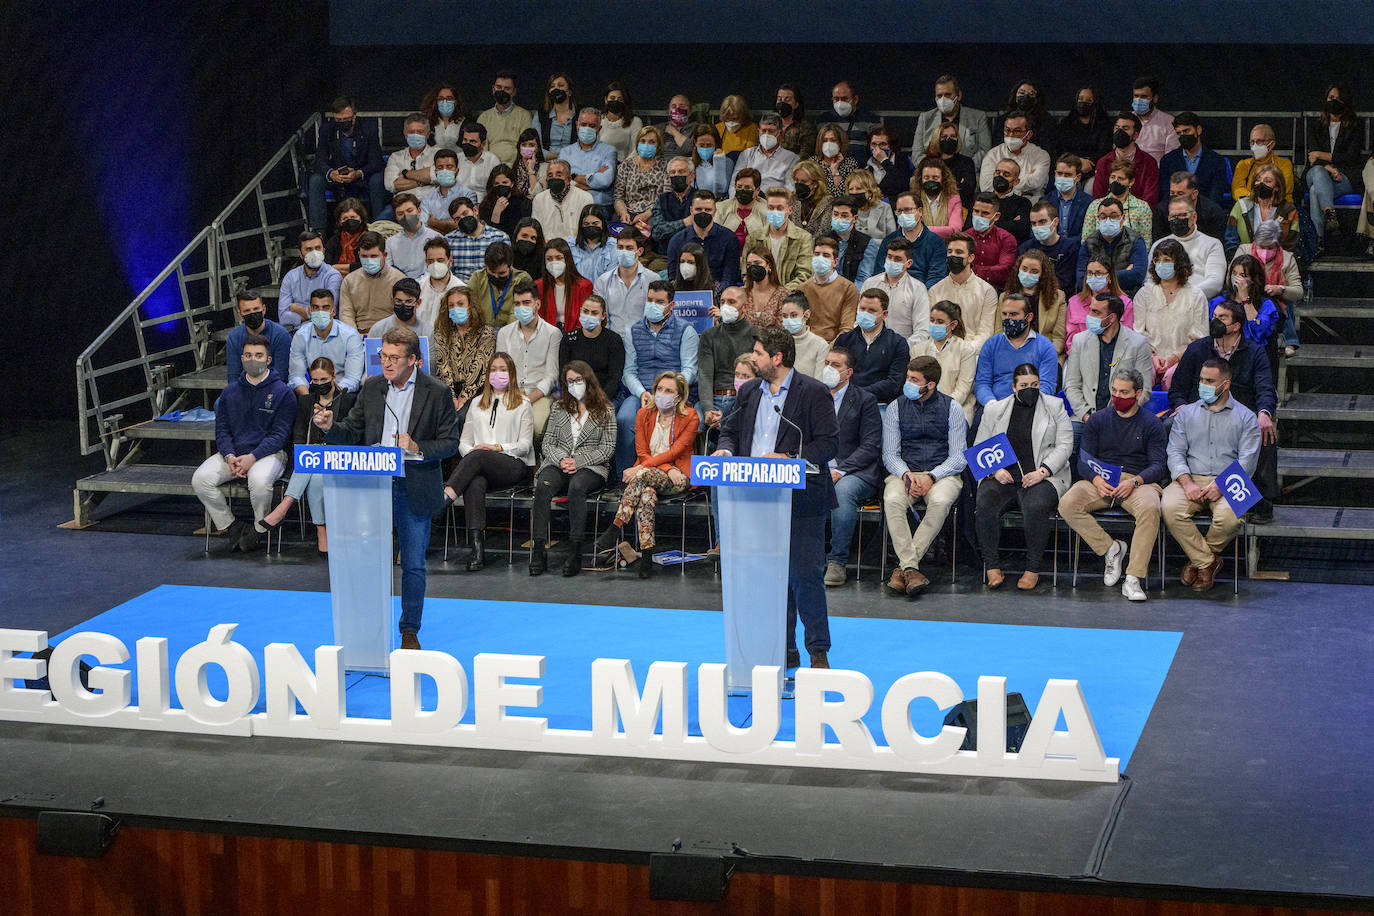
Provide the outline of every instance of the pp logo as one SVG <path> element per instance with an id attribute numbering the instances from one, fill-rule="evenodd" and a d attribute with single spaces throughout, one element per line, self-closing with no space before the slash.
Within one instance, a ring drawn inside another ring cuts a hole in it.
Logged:
<path id="1" fill-rule="evenodd" d="M 1105 479 L 1109 476 L 1105 468 L 1100 464 L 1094 460 L 1088 460 L 1087 463 L 1096 476 L 1099 476 Z"/>
<path id="2" fill-rule="evenodd" d="M 983 449 L 976 453 L 975 459 L 977 464 L 980 468 L 991 468 L 1003 461 L 1005 457 L 1005 453 L 1003 449 L 1000 445 L 994 445 Z"/>
<path id="3" fill-rule="evenodd" d="M 707 462 L 702 462 L 697 465 L 696 473 L 699 480 L 705 481 L 718 480 L 721 472 L 721 468 L 719 464 Z"/>
<path id="4" fill-rule="evenodd" d="M 306 469 L 320 468 L 322 461 L 322 454 L 317 451 L 303 452 L 299 458 L 299 464 L 301 468 Z"/>
<path id="5" fill-rule="evenodd" d="M 1231 474 L 1225 479 L 1224 483 L 1226 491 L 1235 502 L 1242 503 L 1248 501 L 1252 495 L 1243 478 L 1237 474 Z"/>

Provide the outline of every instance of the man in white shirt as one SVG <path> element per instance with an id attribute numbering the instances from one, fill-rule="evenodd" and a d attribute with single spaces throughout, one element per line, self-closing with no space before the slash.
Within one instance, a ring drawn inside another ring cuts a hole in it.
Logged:
<path id="1" fill-rule="evenodd" d="M 1170 235 L 1165 238 L 1177 241 L 1187 253 L 1192 264 L 1192 272 L 1188 283 L 1198 288 L 1206 299 L 1210 299 L 1220 293 L 1225 279 L 1226 262 L 1222 242 L 1198 230 L 1196 211 L 1193 204 L 1185 197 L 1171 199 L 1168 207 Z M 1160 239 L 1151 247 L 1151 261 L 1156 247 L 1166 239 Z"/>
<path id="2" fill-rule="evenodd" d="M 431 239 L 442 237 L 437 232 L 422 224 L 418 199 L 413 194 L 405 193 L 395 198 L 396 219 L 402 230 L 386 239 L 385 248 L 388 262 L 406 276 L 418 282 L 425 277 L 424 245 Z"/>
<path id="3" fill-rule="evenodd" d="M 907 340 L 909 347 L 914 347 L 929 339 L 929 295 L 925 285 L 907 272 L 911 264 L 911 243 L 899 236 L 888 243 L 881 271 L 875 273 L 862 284 L 860 293 L 877 288 L 886 293 L 889 301 L 886 325 Z"/>
<path id="4" fill-rule="evenodd" d="M 983 160 L 980 171 L 979 188 L 984 191 L 992 191 L 995 166 L 1002 159 L 1014 161 L 1020 169 L 1020 178 L 1010 190 L 1032 202 L 1038 201 L 1049 181 L 1051 162 L 1048 152 L 1033 142 L 1034 135 L 1024 114 L 1012 112 L 1004 120 L 1005 142 L 993 148 Z"/>
<path id="5" fill-rule="evenodd" d="M 482 201 L 490 172 L 500 161 L 496 156 L 486 149 L 487 131 L 486 127 L 478 121 L 470 120 L 463 123 L 461 134 L 461 156 L 458 162 L 458 181 L 471 190 L 477 203 Z"/>
<path id="6" fill-rule="evenodd" d="M 929 289 L 928 294 L 932 301 L 950 300 L 960 305 L 963 316 L 966 335 L 972 344 L 979 345 L 994 333 L 995 328 L 1001 328 L 997 291 L 972 271 L 976 243 L 972 237 L 964 233 L 952 233 L 946 242 L 948 275 Z"/>
<path id="7" fill-rule="evenodd" d="M 514 361 L 519 385 L 532 404 L 535 439 L 541 438 L 552 404 L 549 395 L 557 383 L 559 346 L 562 340 L 562 333 L 538 315 L 538 288 L 534 282 L 526 281 L 517 284 L 512 291 L 515 319 L 497 332 L 496 350 L 510 355 Z"/>
<path id="8" fill-rule="evenodd" d="M 336 269 L 325 262 L 323 238 L 320 233 L 312 230 L 305 230 L 299 235 L 298 244 L 304 263 L 289 271 L 282 279 L 279 291 L 278 306 L 279 313 L 278 322 L 285 329 L 294 332 L 309 318 L 309 304 L 315 290 L 326 289 L 332 293 L 332 302 L 337 302 L 341 292 L 342 277 Z"/>
<path id="9" fill-rule="evenodd" d="M 591 193 L 573 184 L 571 178 L 571 166 L 565 160 L 554 160 L 547 164 L 546 190 L 539 192 L 532 201 L 532 216 L 542 227 L 546 238 L 571 238 L 576 236 L 580 225 L 580 215 L 584 207 L 593 203 Z"/>
<path id="10" fill-rule="evenodd" d="M 800 160 L 798 155 L 780 147 L 783 128 L 781 119 L 777 114 L 770 112 L 761 116 L 758 123 L 759 145 L 742 151 L 736 163 L 736 171 L 748 168 L 756 169 L 762 176 L 761 187 L 765 189 L 779 186 L 794 190 L 793 169 Z"/>
<path id="11" fill-rule="evenodd" d="M 631 224 L 623 228 L 617 238 L 616 247 L 618 266 L 598 276 L 594 283 L 594 290 L 606 303 L 607 327 L 623 337 L 628 333 L 630 327 L 643 318 L 649 284 L 658 279 L 658 274 L 645 267 L 640 260 L 643 250 L 644 236 Z"/>
<path id="12" fill-rule="evenodd" d="M 344 390 L 357 391 L 364 374 L 364 347 L 361 335 L 354 329 L 333 318 L 334 297 L 324 290 L 320 290 L 310 296 L 309 307 L 309 320 L 292 337 L 289 362 L 289 383 L 300 396 L 310 392 L 310 366 L 320 357 L 329 358 L 334 365 L 335 383 Z"/>
<path id="13" fill-rule="evenodd" d="M 426 242 L 424 250 L 427 279 L 421 283 L 420 303 L 417 312 L 417 318 L 431 327 L 436 323 L 442 298 L 449 289 L 465 286 L 464 282 L 458 279 L 452 272 L 449 245 L 445 238 L 436 238 Z"/>
<path id="14" fill-rule="evenodd" d="M 407 116 L 404 123 L 406 145 L 389 156 L 384 171 L 384 187 L 395 196 L 405 192 L 413 193 L 418 200 L 433 184 L 431 170 L 436 149 L 428 143 L 429 124 L 425 116 L 417 112 Z"/>

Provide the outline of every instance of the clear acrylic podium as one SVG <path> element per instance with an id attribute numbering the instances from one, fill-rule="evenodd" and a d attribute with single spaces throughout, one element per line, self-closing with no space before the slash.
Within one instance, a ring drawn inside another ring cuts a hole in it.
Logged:
<path id="1" fill-rule="evenodd" d="M 692 483 L 715 487 L 713 496 L 719 528 L 728 692 L 735 695 L 750 693 L 754 666 L 778 666 L 780 694 L 785 661 L 786 611 L 789 566 L 792 490 L 805 488 L 805 462 L 798 459 L 693 456 Z"/>
<path id="2" fill-rule="evenodd" d="M 404 475 L 403 451 L 393 447 L 296 446 L 295 473 L 324 474 L 325 517 L 329 520 L 329 564 L 334 643 L 343 649 L 343 665 L 346 671 L 387 674 L 394 635 L 392 600 L 392 479 Z"/>

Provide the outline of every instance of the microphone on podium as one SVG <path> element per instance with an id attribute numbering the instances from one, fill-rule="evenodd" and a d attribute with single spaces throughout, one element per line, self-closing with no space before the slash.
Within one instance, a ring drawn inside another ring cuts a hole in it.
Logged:
<path id="1" fill-rule="evenodd" d="M 780 419 L 796 430 L 799 436 L 799 442 L 795 457 L 805 460 L 802 451 L 804 444 L 804 434 L 800 426 L 784 415 L 781 410 L 780 406 L 774 404 L 773 409 Z M 806 474 L 819 474 L 819 469 L 815 464 L 806 459 Z"/>

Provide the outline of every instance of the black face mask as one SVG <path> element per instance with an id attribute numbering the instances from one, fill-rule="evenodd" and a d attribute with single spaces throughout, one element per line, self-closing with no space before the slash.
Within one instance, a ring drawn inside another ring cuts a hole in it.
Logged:
<path id="1" fill-rule="evenodd" d="M 705 229 L 710 226 L 713 221 L 713 214 L 705 212 L 696 212 L 692 218 L 693 222 L 699 229 Z"/>
<path id="2" fill-rule="evenodd" d="M 1169 218 L 1169 227 L 1172 233 L 1177 236 L 1186 236 L 1190 231 L 1189 220 L 1185 217 Z"/>
<path id="3" fill-rule="evenodd" d="M 1213 317 L 1209 324 L 1209 330 L 1210 336 L 1216 339 L 1220 339 L 1228 333 L 1228 329 L 1226 324 L 1221 318 Z"/>
<path id="4" fill-rule="evenodd" d="M 600 225 L 588 225 L 581 228 L 580 232 L 583 239 L 592 243 L 596 243 L 600 241 L 603 235 L 603 231 Z"/>
<path id="5" fill-rule="evenodd" d="M 513 187 L 509 185 L 498 185 L 493 186 L 491 193 L 492 197 L 503 198 L 511 196 L 513 192 Z"/>
<path id="6" fill-rule="evenodd" d="M 412 305 L 393 304 L 393 311 L 398 320 L 405 322 L 411 321 L 415 315 L 416 307 Z"/>
<path id="7" fill-rule="evenodd" d="M 956 153 L 958 148 L 958 139 L 955 137 L 944 137 L 939 140 L 939 148 L 944 155 L 952 155 Z"/>
<path id="8" fill-rule="evenodd" d="M 1112 195 L 1119 197 L 1126 193 L 1128 189 L 1127 185 L 1119 181 L 1112 181 L 1109 185 L 1109 189 Z"/>
<path id="9" fill-rule="evenodd" d="M 803 200 L 809 200 L 812 196 L 813 192 L 811 187 L 803 183 L 797 183 L 795 186 L 795 192 L 798 199 Z"/>
<path id="10" fill-rule="evenodd" d="M 568 182 L 561 178 L 549 178 L 549 193 L 556 197 L 561 198 L 564 191 L 568 190 Z"/>
<path id="11" fill-rule="evenodd" d="M 497 90 L 493 92 L 493 99 L 497 105 L 504 106 L 510 103 L 512 98 L 511 93 L 504 90 Z"/>
<path id="12" fill-rule="evenodd" d="M 568 96 L 567 92 L 561 89 L 554 89 L 549 92 L 550 100 L 555 104 L 562 104 L 567 100 Z"/>
<path id="13" fill-rule="evenodd" d="M 992 184 L 994 192 L 998 194 L 1004 194 L 1010 190 L 1011 185 L 1008 179 L 1000 175 L 995 175 Z"/>
<path id="14" fill-rule="evenodd" d="M 513 247 L 514 253 L 523 257 L 528 257 L 534 253 L 536 248 L 536 242 L 526 239 L 518 240 L 514 243 Z"/>
<path id="15" fill-rule="evenodd" d="M 935 197 L 939 195 L 942 187 L 941 182 L 932 180 L 923 182 L 922 188 L 929 197 Z"/>
<path id="16" fill-rule="evenodd" d="M 776 111 L 779 116 L 784 119 L 791 117 L 795 110 L 791 104 L 784 102 L 779 102 L 776 107 Z"/>
<path id="17" fill-rule="evenodd" d="M 478 228 L 478 219 L 474 216 L 470 214 L 460 219 L 457 224 L 458 228 L 463 234 L 470 235 Z"/>
<path id="18" fill-rule="evenodd" d="M 1132 140 L 1128 132 L 1119 128 L 1114 131 L 1113 138 L 1113 143 L 1116 148 L 1123 149 L 1127 147 L 1131 144 Z"/>
<path id="19" fill-rule="evenodd" d="M 1186 151 L 1192 151 L 1196 146 L 1199 139 L 1195 134 L 1179 134 L 1178 139 L 1181 147 Z"/>
<path id="20" fill-rule="evenodd" d="M 246 327 L 251 330 L 256 331 L 262 327 L 265 321 L 265 312 L 254 312 L 243 317 L 243 322 Z"/>
<path id="21" fill-rule="evenodd" d="M 749 206 L 754 200 L 755 193 L 752 189 L 742 188 L 736 190 L 736 199 L 741 206 Z"/>
<path id="22" fill-rule="evenodd" d="M 680 194 L 686 191 L 688 184 L 688 180 L 686 176 L 670 176 L 670 185 L 673 191 Z"/>
<path id="23" fill-rule="evenodd" d="M 1326 105 L 1326 109 L 1329 114 L 1335 116 L 1339 116 L 1343 114 L 1345 110 L 1345 104 L 1340 98 L 1332 98 L 1327 101 Z"/>
<path id="24" fill-rule="evenodd" d="M 867 199 L 865 195 L 861 194 L 850 194 L 847 199 L 850 205 L 856 214 L 863 209 L 867 204 Z"/>
<path id="25" fill-rule="evenodd" d="M 625 103 L 620 100 L 610 100 L 605 103 L 606 111 L 611 114 L 619 115 L 624 113 L 625 109 Z"/>
<path id="26" fill-rule="evenodd" d="M 959 274 L 966 268 L 966 261 L 964 257 L 951 255 L 946 258 L 947 270 L 949 274 Z"/>
<path id="27" fill-rule="evenodd" d="M 505 287 L 510 280 L 512 274 L 508 273 L 503 276 L 497 276 L 489 273 L 488 276 L 491 283 L 498 287 Z"/>
<path id="28" fill-rule="evenodd" d="M 360 232 L 363 228 L 363 224 L 361 220 L 356 218 L 350 218 L 343 221 L 340 225 L 340 229 L 344 232 L 352 234 Z"/>
<path id="29" fill-rule="evenodd" d="M 318 397 L 328 395 L 333 389 L 333 382 L 328 382 L 320 383 L 312 382 L 309 386 L 310 392 Z"/>
<path id="30" fill-rule="evenodd" d="M 1095 109 L 1094 103 L 1084 102 L 1077 102 L 1075 108 L 1078 115 L 1084 117 L 1088 117 L 1092 115 Z"/>
<path id="31" fill-rule="evenodd" d="M 1016 95 L 1016 106 L 1019 111 L 1029 111 L 1035 106 L 1036 100 L 1036 96 L 1032 93 L 1025 93 Z"/>
<path id="32" fill-rule="evenodd" d="M 351 134 L 354 128 L 356 122 L 355 119 L 349 119 L 347 120 L 336 120 L 335 124 L 338 131 L 344 134 Z"/>
<path id="33" fill-rule="evenodd" d="M 1272 187 L 1263 183 L 1258 183 L 1254 189 L 1254 194 L 1257 199 L 1266 200 L 1273 198 L 1275 193 Z"/>
<path id="34" fill-rule="evenodd" d="M 766 266 L 758 264 L 748 264 L 746 271 L 750 280 L 756 283 L 762 282 L 767 276 L 767 270 Z"/>
<path id="35" fill-rule="evenodd" d="M 469 143 L 465 143 L 461 145 L 461 149 L 464 155 L 469 159 L 475 158 L 480 152 L 480 147 L 477 145 Z"/>
<path id="36" fill-rule="evenodd" d="M 1034 407 L 1039 399 L 1041 393 L 1038 387 L 1021 388 L 1015 392 L 1015 401 L 1025 407 Z"/>

